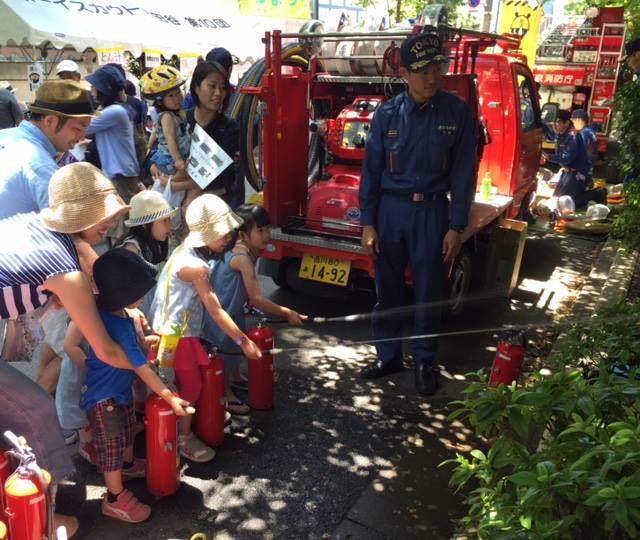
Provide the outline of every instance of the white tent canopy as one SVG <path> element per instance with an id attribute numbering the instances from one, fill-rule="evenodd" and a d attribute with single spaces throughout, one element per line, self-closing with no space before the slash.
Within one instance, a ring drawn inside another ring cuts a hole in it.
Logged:
<path id="1" fill-rule="evenodd" d="M 261 40 L 265 30 L 285 27 L 285 20 L 238 16 L 216 6 L 216 2 L 189 0 L 172 1 L 160 0 L 0 0 L 0 45 L 39 46 L 49 43 L 58 49 L 70 46 L 79 51 L 91 48 L 97 52 L 108 52 L 114 50 L 127 50 L 137 57 L 143 52 L 166 55 L 195 56 L 204 54 L 213 47 L 224 46 L 243 61 L 263 57 L 264 49 Z"/>

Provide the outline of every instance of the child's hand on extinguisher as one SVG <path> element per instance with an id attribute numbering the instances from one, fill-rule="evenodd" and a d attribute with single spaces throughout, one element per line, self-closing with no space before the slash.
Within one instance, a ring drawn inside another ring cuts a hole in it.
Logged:
<path id="1" fill-rule="evenodd" d="M 262 358 L 262 353 L 259 347 L 251 340 L 247 336 L 243 335 L 236 339 L 236 343 L 240 346 L 244 354 L 247 358 L 256 359 Z"/>
<path id="2" fill-rule="evenodd" d="M 186 416 L 195 412 L 195 409 L 191 406 L 189 402 L 184 400 L 178 396 L 174 395 L 169 402 L 174 412 L 178 416 Z"/>

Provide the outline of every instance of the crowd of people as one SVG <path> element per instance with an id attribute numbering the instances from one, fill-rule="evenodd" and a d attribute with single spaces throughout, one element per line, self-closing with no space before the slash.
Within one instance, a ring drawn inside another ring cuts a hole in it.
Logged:
<path id="1" fill-rule="evenodd" d="M 225 395 L 228 414 L 248 414 L 249 408 L 241 396 L 248 383 L 240 368 L 241 357 L 260 358 L 261 350 L 245 333 L 244 305 L 248 302 L 265 312 L 287 319 L 291 325 L 302 325 L 306 316 L 272 302 L 261 293 L 255 272 L 256 258 L 269 240 L 270 217 L 262 207 L 244 204 L 244 191 L 235 185 L 244 182 L 237 158 L 240 128 L 225 112 L 230 92 L 231 55 L 225 49 L 215 49 L 194 69 L 186 101 L 181 90 L 186 81 L 176 69 L 162 65 L 144 74 L 140 82 L 143 100 L 137 99 L 121 65 L 106 64 L 82 80 L 76 63 L 67 59 L 58 64 L 58 79 L 43 82 L 23 117 L 16 114 L 0 133 L 0 236 L 0 336 L 3 361 L 24 354 L 27 341 L 33 345 L 40 363 L 36 382 L 9 364 L 0 361 L 0 385 L 13 391 L 0 393 L 0 426 L 26 438 L 41 466 L 52 474 L 54 487 L 74 469 L 69 444 L 79 438 L 79 453 L 103 474 L 106 489 L 102 504 L 103 514 L 129 523 L 147 520 L 152 510 L 124 487 L 127 480 L 145 476 L 145 462 L 133 456 L 133 436 L 142 426 L 139 417 L 149 390 L 161 396 L 179 417 L 179 454 L 189 460 L 207 463 L 216 453 L 191 431 L 191 405 L 197 401 L 202 388 L 200 365 L 210 362 L 201 337 L 230 353 L 225 356 Z M 190 178 L 188 168 L 191 132 L 198 124 L 232 160 L 232 164 L 203 189 Z M 166 387 L 146 358 L 153 357 L 166 323 L 174 321 L 184 323 L 172 370 L 177 393 Z M 65 525 L 70 535 L 78 528 L 76 518 L 55 514 L 56 525 Z M 155 119 L 147 141 L 147 100 L 153 107 Z M 163 195 L 170 192 L 179 194 L 173 206 Z M 0 101 L 12 93 L 7 88 L 0 90 Z M 146 169 L 153 182 L 144 182 Z"/>

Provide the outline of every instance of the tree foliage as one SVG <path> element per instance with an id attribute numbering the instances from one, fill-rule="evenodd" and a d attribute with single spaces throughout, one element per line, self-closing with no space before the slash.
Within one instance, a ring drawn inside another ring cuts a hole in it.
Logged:
<path id="1" fill-rule="evenodd" d="M 411 19 L 417 18 L 426 6 L 432 4 L 442 4 L 448 7 L 449 11 L 451 17 L 455 15 L 456 9 L 464 3 L 464 0 L 442 0 L 434 1 L 414 0 L 391 0 L 388 2 L 389 10 L 389 16 L 392 23 L 396 23 L 408 18 Z M 357 5 L 361 7 L 368 8 L 378 5 L 375 0 L 358 0 Z"/>

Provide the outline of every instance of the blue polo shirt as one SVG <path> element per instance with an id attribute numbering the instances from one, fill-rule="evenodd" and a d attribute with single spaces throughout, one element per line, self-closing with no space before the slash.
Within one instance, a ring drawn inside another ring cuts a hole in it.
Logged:
<path id="1" fill-rule="evenodd" d="M 461 98 L 440 89 L 429 101 L 421 105 L 416 104 L 406 91 L 381 105 L 375 113 L 367 140 L 361 178 L 360 193 L 361 225 L 375 225 L 380 198 L 383 191 L 403 193 L 451 193 L 451 213 L 450 226 L 457 229 L 466 227 L 475 189 L 476 154 L 474 125 L 469 107 Z"/>
<path id="2" fill-rule="evenodd" d="M 7 129 L 0 131 L 0 205 L 0 219 L 23 213 L 37 212 L 49 206 L 48 186 L 52 175 L 59 168 L 55 160 L 56 150 L 52 143 L 44 133 L 34 124 L 24 120 L 18 127 Z"/>
<path id="3" fill-rule="evenodd" d="M 101 310 L 99 314 L 110 337 L 123 348 L 133 369 L 125 369 L 115 368 L 99 360 L 90 347 L 86 361 L 86 377 L 79 408 L 86 411 L 94 407 L 98 403 L 107 399 L 113 399 L 120 405 L 128 405 L 133 401 L 132 387 L 135 377 L 134 369 L 144 366 L 147 361 L 139 345 L 133 321 L 130 317 L 121 317 Z"/>

